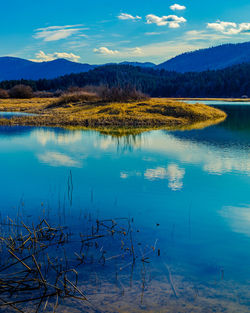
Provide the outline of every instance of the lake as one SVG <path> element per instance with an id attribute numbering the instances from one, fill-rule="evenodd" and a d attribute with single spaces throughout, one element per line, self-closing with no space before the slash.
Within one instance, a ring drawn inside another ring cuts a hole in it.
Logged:
<path id="1" fill-rule="evenodd" d="M 5 118 L 9 119 L 16 116 L 16 117 L 21 116 L 19 117 L 24 116 L 34 116 L 34 114 L 27 113 L 23 112 L 10 112 L 0 111 L 0 118 Z"/>
<path id="2" fill-rule="evenodd" d="M 78 232 L 81 227 L 83 216 L 87 214 L 104 219 L 111 219 L 127 217 L 133 218 L 138 240 L 148 247 L 156 245 L 158 253 L 153 253 L 144 273 L 138 265 L 132 285 L 125 273 L 121 273 L 121 283 L 118 287 L 111 279 L 114 275 L 112 268 L 103 266 L 88 267 L 88 272 L 83 275 L 100 275 L 103 284 L 98 284 L 98 292 L 95 283 L 88 282 L 88 291 L 93 303 L 102 303 L 103 312 L 169 312 L 250 312 L 250 163 L 250 103 L 217 103 L 212 104 L 228 112 L 228 119 L 221 123 L 201 130 L 183 131 L 151 131 L 123 137 L 116 137 L 94 131 L 23 127 L 0 127 L 0 171 L 2 179 L 0 190 L 1 204 L 1 218 L 8 216 L 15 218 L 21 211 L 26 222 L 30 223 L 38 218 L 43 210 L 47 210 L 48 218 L 54 223 L 67 224 L 72 231 Z M 65 303 L 66 308 L 71 305 L 73 312 L 83 312 L 77 305 Z M 69 177 L 72 182 L 69 195 Z"/>

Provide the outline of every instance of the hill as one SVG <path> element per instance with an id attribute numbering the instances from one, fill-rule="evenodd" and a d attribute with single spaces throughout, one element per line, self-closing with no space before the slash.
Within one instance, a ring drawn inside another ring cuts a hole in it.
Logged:
<path id="1" fill-rule="evenodd" d="M 64 90 L 71 86 L 83 87 L 87 85 L 104 85 L 110 87 L 116 86 L 123 87 L 130 87 L 135 88 L 153 97 L 189 97 L 200 98 L 204 97 L 211 98 L 239 98 L 245 95 L 250 96 L 250 63 L 245 63 L 220 70 L 199 72 L 195 73 L 184 73 L 170 72 L 163 70 L 157 70 L 150 68 L 135 67 L 130 65 L 108 65 L 96 68 L 88 72 L 83 73 L 66 75 L 55 79 L 48 80 L 44 79 L 35 81 L 33 80 L 7 81 L 0 82 L 0 88 L 9 89 L 18 84 L 25 84 L 31 86 L 34 91 L 54 91 L 58 89 Z"/>
<path id="2" fill-rule="evenodd" d="M 226 44 L 215 47 L 195 51 L 182 54 L 175 57 L 155 67 L 158 69 L 163 69 L 168 71 L 185 72 L 199 72 L 209 70 L 214 70 L 226 68 L 230 66 L 247 62 L 250 62 L 250 42 L 244 42 L 246 43 L 232 44 Z"/>
<path id="3" fill-rule="evenodd" d="M 36 80 L 43 78 L 50 79 L 58 77 L 67 74 L 75 73 L 86 72 L 96 67 L 88 64 L 83 64 L 69 61 L 64 59 L 59 59 L 47 62 L 34 62 L 27 60 L 19 58 L 9 57 L 0 57 L 0 81 L 7 80 L 30 79 Z"/>

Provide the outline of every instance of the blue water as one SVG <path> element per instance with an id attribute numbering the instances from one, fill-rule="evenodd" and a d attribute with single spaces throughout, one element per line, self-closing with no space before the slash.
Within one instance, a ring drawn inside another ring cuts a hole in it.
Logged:
<path id="1" fill-rule="evenodd" d="M 239 105 L 249 106 L 250 102 L 246 101 L 234 101 L 234 102 L 219 100 L 216 101 L 212 100 L 188 100 L 184 102 L 193 104 L 198 103 L 203 103 L 207 105 L 211 105 L 215 106 L 220 105 L 218 106 L 230 105 L 234 105 L 232 106 Z"/>
<path id="2" fill-rule="evenodd" d="M 151 266 L 159 271 L 166 262 L 172 268 L 178 292 L 183 295 L 180 300 L 183 305 L 177 312 L 187 312 L 184 305 L 194 303 L 185 296 L 190 288 L 199 289 L 204 301 L 199 302 L 199 307 L 210 313 L 214 304 L 219 306 L 216 311 L 221 312 L 223 308 L 229 312 L 248 312 L 250 308 L 250 294 L 247 288 L 250 282 L 250 115 L 250 106 L 227 103 L 224 107 L 229 116 L 225 122 L 202 130 L 184 131 L 151 131 L 134 136 L 116 137 L 93 131 L 24 127 L 0 127 L 0 171 L 2 179 L 0 187 L 1 209 L 1 216 L 15 216 L 19 207 L 30 220 L 41 212 L 41 203 L 51 211 L 51 215 L 57 218 L 58 209 L 64 201 L 70 216 L 68 222 L 72 228 L 77 227 L 81 210 L 85 209 L 104 218 L 129 216 L 134 218 L 136 225 L 144 231 L 143 239 L 150 242 L 157 239 L 162 254 Z M 67 180 L 71 170 L 74 186 L 70 201 L 67 194 Z M 162 275 L 160 273 L 153 281 L 154 287 L 160 284 Z M 175 298 L 175 305 L 179 303 Z"/>
<path id="3" fill-rule="evenodd" d="M 0 111 L 0 118 L 5 118 L 9 119 L 15 116 L 28 116 L 33 115 L 35 114 L 31 114 L 23 112 L 10 112 Z"/>

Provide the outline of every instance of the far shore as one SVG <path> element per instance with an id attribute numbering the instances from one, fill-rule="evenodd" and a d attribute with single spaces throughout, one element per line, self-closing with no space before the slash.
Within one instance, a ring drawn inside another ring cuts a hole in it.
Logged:
<path id="1" fill-rule="evenodd" d="M 184 101 L 201 101 L 199 102 L 206 101 L 216 101 L 233 102 L 250 102 L 250 98 L 167 98 L 171 100 Z"/>
<path id="2" fill-rule="evenodd" d="M 203 128 L 222 121 L 226 118 L 226 113 L 218 109 L 200 103 L 194 104 L 188 104 L 181 101 L 182 99 L 156 98 L 145 100 L 122 103 L 115 102 L 109 103 L 101 101 L 89 101 L 73 103 L 69 103 L 65 105 L 58 105 L 58 99 L 52 98 L 32 98 L 30 99 L 4 99 L 0 100 L 0 111 L 7 112 L 22 112 L 35 114 L 30 116 L 14 116 L 10 119 L 4 118 L 0 118 L 0 125 L 15 126 L 25 126 L 72 127 L 80 127 L 99 130 L 103 129 L 108 130 L 123 128 L 124 129 L 134 129 L 143 131 L 151 129 L 186 129 Z"/>

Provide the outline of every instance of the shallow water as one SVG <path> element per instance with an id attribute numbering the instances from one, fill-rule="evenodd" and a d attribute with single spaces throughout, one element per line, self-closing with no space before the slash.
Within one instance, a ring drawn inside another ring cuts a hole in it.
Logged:
<path id="1" fill-rule="evenodd" d="M 218 105 L 222 106 L 227 105 L 231 105 L 235 106 L 236 105 L 240 105 L 249 106 L 250 104 L 250 102 L 248 101 L 232 101 L 234 102 L 219 100 L 216 101 L 212 100 L 187 100 L 186 103 L 203 103 L 207 105 L 214 105 L 212 106 Z"/>
<path id="2" fill-rule="evenodd" d="M 5 118 L 9 119 L 16 116 L 18 117 L 19 116 L 31 116 L 35 114 L 31 114 L 23 112 L 12 112 L 0 111 L 0 118 Z"/>
<path id="3" fill-rule="evenodd" d="M 135 275 L 133 289 L 126 282 L 126 274 L 124 277 L 125 293 L 113 286 L 109 278 L 112 270 L 108 268 L 95 269 L 105 283 L 93 299 L 96 303 L 101 303 L 107 312 L 139 311 L 166 312 L 212 312 L 214 308 L 219 312 L 250 312 L 250 292 L 247 287 L 250 282 L 250 149 L 250 106 L 227 103 L 223 108 L 228 114 L 227 120 L 221 124 L 201 130 L 171 132 L 162 130 L 143 133 L 141 135 L 116 138 L 93 131 L 69 130 L 46 128 L 16 127 L 0 127 L 0 170 L 2 181 L 0 190 L 2 218 L 8 215 L 14 218 L 20 210 L 28 223 L 41 214 L 41 205 L 47 209 L 51 220 L 69 225 L 75 231 L 80 227 L 82 215 L 87 212 L 102 218 L 133 217 L 140 232 L 140 240 L 151 246 L 158 238 L 158 246 L 161 252 L 159 257 L 153 257 L 149 268 L 150 276 L 142 303 L 140 274 Z M 73 187 L 69 196 L 68 189 L 68 178 L 72 171 Z M 169 281 L 169 272 L 176 291 L 176 297 Z M 89 281 L 88 290 L 96 290 L 96 286 Z M 63 223 L 60 211 L 63 207 L 66 211 Z"/>

